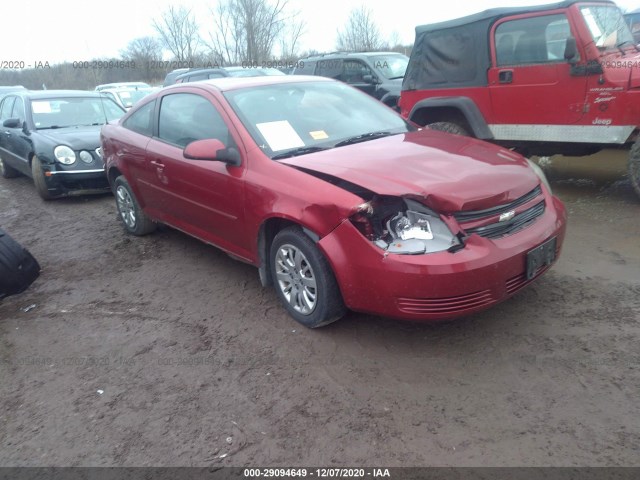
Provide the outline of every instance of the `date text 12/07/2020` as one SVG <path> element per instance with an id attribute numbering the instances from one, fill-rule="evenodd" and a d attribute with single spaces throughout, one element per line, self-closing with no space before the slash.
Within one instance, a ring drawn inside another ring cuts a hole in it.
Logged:
<path id="1" fill-rule="evenodd" d="M 243 471 L 243 478 L 283 478 L 290 477 L 303 478 L 307 477 L 316 478 L 392 478 L 389 468 L 245 468 Z"/>

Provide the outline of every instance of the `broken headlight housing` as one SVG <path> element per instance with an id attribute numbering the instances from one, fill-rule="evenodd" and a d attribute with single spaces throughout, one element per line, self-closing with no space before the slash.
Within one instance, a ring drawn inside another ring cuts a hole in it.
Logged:
<path id="1" fill-rule="evenodd" d="M 378 198 L 361 206 L 359 213 L 353 216 L 351 220 L 364 236 L 375 243 L 378 247 L 389 253 L 411 255 L 423 254 L 447 251 L 454 251 L 462 246 L 461 237 L 454 235 L 440 216 L 420 203 L 408 199 Z"/>
<path id="2" fill-rule="evenodd" d="M 529 159 L 526 159 L 530 167 L 536 174 L 539 178 L 541 182 L 545 185 L 550 194 L 551 192 L 552 194 L 552 190 L 549 182 L 544 172 L 540 166 L 533 161 Z"/>

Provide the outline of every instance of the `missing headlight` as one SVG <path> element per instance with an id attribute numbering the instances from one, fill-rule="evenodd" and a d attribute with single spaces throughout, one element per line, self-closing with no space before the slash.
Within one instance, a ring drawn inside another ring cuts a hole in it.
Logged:
<path id="1" fill-rule="evenodd" d="M 380 248 L 390 253 L 410 255 L 439 252 L 448 250 L 455 251 L 462 245 L 462 240 L 451 232 L 440 216 L 415 200 L 392 197 L 377 197 L 358 208 L 358 213 L 351 218 L 352 222 L 364 236 Z"/>

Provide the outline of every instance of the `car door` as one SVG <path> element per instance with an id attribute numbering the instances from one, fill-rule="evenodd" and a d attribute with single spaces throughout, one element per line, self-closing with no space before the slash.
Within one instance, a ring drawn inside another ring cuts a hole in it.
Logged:
<path id="1" fill-rule="evenodd" d="M 17 128 L 8 128 L 6 133 L 8 149 L 12 153 L 12 157 L 16 160 L 15 167 L 23 173 L 30 175 L 29 160 L 29 155 L 34 150 L 33 145 L 32 134 L 25 125 L 26 119 L 25 103 L 22 97 L 16 97 L 12 110 L 11 118 L 19 120 Z"/>
<path id="2" fill-rule="evenodd" d="M 5 162 L 10 165 L 15 167 L 17 162 L 9 149 L 9 139 L 12 133 L 11 130 L 4 126 L 4 121 L 10 119 L 16 97 L 12 95 L 6 95 L 0 104 L 0 152 L 2 155 Z"/>
<path id="3" fill-rule="evenodd" d="M 238 141 L 226 114 L 214 97 L 199 90 L 187 90 L 168 93 L 161 97 L 158 110 L 157 135 L 148 143 L 146 155 L 147 176 L 151 183 L 157 208 L 162 211 L 164 221 L 202 239 L 232 252 L 247 251 L 251 248 L 243 223 L 244 215 L 244 189 L 243 180 L 245 168 L 244 160 L 240 166 L 232 166 L 219 161 L 192 160 L 184 158 L 183 149 L 192 141 L 215 137 L 228 147 L 238 148 Z"/>
<path id="4" fill-rule="evenodd" d="M 11 96 L 5 98 L 0 107 L 0 123 L 1 121 L 0 146 L 5 162 L 10 166 L 23 173 L 30 176 L 31 174 L 28 162 L 29 153 L 33 150 L 32 142 L 30 134 L 23 127 L 26 116 L 25 111 L 24 102 L 22 98 L 18 96 Z M 4 126 L 4 122 L 9 119 L 17 121 L 17 127 Z"/>
<path id="5" fill-rule="evenodd" d="M 584 76 L 571 76 L 571 66 L 563 56 L 567 40 L 572 34 L 567 16 L 563 13 L 503 20 L 493 27 L 491 36 L 493 40 L 492 65 L 488 73 L 492 110 L 488 121 L 496 139 L 532 140 L 556 140 L 563 135 L 563 127 L 578 123 L 584 114 L 588 78 Z"/>

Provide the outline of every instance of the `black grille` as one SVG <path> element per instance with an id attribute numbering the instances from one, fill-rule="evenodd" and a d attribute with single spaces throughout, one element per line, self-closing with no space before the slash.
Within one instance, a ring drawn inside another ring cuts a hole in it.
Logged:
<path id="1" fill-rule="evenodd" d="M 458 222 L 463 223 L 497 215 L 513 210 L 519 206 L 525 204 L 540 195 L 542 192 L 540 185 L 533 190 L 527 194 L 508 204 L 490 208 L 490 209 L 475 211 L 466 211 L 455 213 L 454 216 Z"/>
<path id="2" fill-rule="evenodd" d="M 545 209 L 545 202 L 543 201 L 517 215 L 509 221 L 495 223 L 475 228 L 465 229 L 466 233 L 470 235 L 475 233 L 483 237 L 493 239 L 512 234 L 519 230 L 523 229 L 544 213 Z"/>

